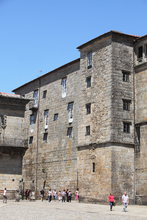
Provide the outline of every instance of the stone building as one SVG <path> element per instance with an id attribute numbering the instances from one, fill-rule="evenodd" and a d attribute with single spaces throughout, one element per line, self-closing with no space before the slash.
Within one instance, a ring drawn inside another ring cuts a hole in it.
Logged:
<path id="1" fill-rule="evenodd" d="M 56 190 L 68 188 L 73 191 L 78 187 L 80 190 L 81 199 L 92 201 L 106 201 L 107 197 L 110 192 L 114 193 L 119 201 L 123 192 L 127 191 L 131 201 L 140 204 L 147 204 L 147 138 L 146 134 L 147 128 L 147 101 L 146 97 L 147 83 L 147 36 L 139 37 L 121 33 L 114 31 L 110 31 L 78 47 L 80 54 L 80 58 L 62 66 L 15 89 L 13 92 L 32 100 L 26 105 L 25 120 L 25 127 L 28 127 L 29 146 L 23 158 L 23 177 L 26 188 L 30 188 L 33 180 L 35 182 L 36 192 L 40 191 L 42 187 L 56 189 Z"/>
<path id="2" fill-rule="evenodd" d="M 5 188 L 9 189 L 8 190 L 9 198 L 13 197 L 14 193 L 14 191 L 19 189 L 20 183 L 22 179 L 22 162 L 23 156 L 27 147 L 28 142 L 27 139 L 27 135 L 26 131 L 27 131 L 24 126 L 24 116 L 25 106 L 29 100 L 28 100 L 24 98 L 19 95 L 2 93 L 0 91 L 0 191 L 1 191 Z"/>

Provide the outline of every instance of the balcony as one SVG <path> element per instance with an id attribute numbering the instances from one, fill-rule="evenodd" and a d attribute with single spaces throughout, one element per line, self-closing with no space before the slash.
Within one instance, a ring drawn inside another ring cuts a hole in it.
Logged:
<path id="1" fill-rule="evenodd" d="M 38 100 L 33 100 L 29 102 L 29 110 L 36 111 L 37 111 L 38 107 Z"/>
<path id="2" fill-rule="evenodd" d="M 6 137 L 2 138 L 4 139 L 0 138 L 0 146 L 9 147 L 14 147 L 27 148 L 28 146 L 28 140 L 27 139 L 23 139 L 13 138 Z"/>

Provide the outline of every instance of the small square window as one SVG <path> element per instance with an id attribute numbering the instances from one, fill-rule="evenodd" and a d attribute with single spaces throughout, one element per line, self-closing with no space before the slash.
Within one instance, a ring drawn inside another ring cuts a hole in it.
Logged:
<path id="1" fill-rule="evenodd" d="M 130 108 L 131 100 L 127 100 L 123 99 L 123 110 L 130 111 Z"/>
<path id="2" fill-rule="evenodd" d="M 123 132 L 126 133 L 130 133 L 130 129 L 131 123 L 129 122 L 123 122 Z"/>
<path id="3" fill-rule="evenodd" d="M 43 141 L 46 142 L 47 142 L 48 137 L 48 133 L 47 132 L 43 134 Z"/>
<path id="4" fill-rule="evenodd" d="M 126 71 L 122 71 L 123 75 L 123 82 L 129 82 L 130 72 Z"/>
<path id="5" fill-rule="evenodd" d="M 74 137 L 73 136 L 73 128 L 72 127 L 68 127 L 67 132 L 67 136 L 70 138 Z"/>
<path id="6" fill-rule="evenodd" d="M 87 88 L 91 87 L 91 76 L 90 76 L 86 78 L 86 80 Z"/>
<path id="7" fill-rule="evenodd" d="M 58 120 L 58 113 L 57 113 L 55 114 L 54 115 L 54 121 Z"/>
<path id="8" fill-rule="evenodd" d="M 43 93 L 43 97 L 41 97 L 45 99 L 47 94 L 47 90 L 44 90 Z"/>
<path id="9" fill-rule="evenodd" d="M 87 103 L 89 104 L 86 104 L 86 114 L 91 114 L 91 103 Z"/>
<path id="10" fill-rule="evenodd" d="M 32 144 L 33 142 L 33 136 L 30 136 L 29 139 L 29 144 Z"/>
<path id="11" fill-rule="evenodd" d="M 86 126 L 86 135 L 85 133 L 86 136 L 90 135 L 90 126 Z"/>

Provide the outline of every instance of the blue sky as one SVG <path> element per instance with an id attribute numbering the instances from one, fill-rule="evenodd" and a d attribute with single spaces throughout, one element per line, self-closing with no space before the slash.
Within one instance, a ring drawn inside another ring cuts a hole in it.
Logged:
<path id="1" fill-rule="evenodd" d="M 143 35 L 147 34 L 147 0 L 0 0 L 0 91 L 6 92 L 10 92 L 14 89 L 31 80 L 79 57 L 79 52 L 76 47 L 102 34 L 111 30 L 117 30 L 125 33 L 137 35 Z"/>

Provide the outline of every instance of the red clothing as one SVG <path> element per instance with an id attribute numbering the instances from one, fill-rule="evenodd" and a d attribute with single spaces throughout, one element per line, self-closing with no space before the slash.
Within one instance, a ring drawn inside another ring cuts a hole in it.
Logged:
<path id="1" fill-rule="evenodd" d="M 109 202 L 114 202 L 114 196 L 113 195 L 109 195 L 108 198 Z"/>

